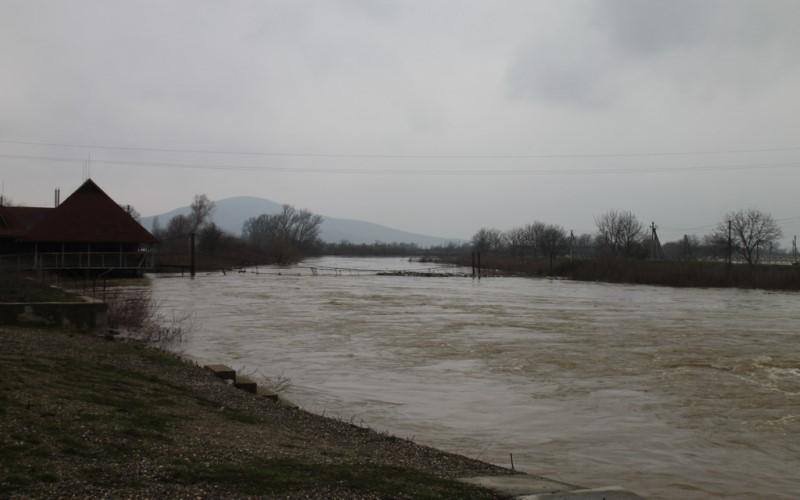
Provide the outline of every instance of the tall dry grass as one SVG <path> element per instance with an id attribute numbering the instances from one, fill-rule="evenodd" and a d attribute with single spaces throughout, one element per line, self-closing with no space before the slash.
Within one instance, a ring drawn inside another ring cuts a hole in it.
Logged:
<path id="1" fill-rule="evenodd" d="M 126 337 L 142 341 L 149 345 L 164 349 L 173 349 L 181 344 L 185 335 L 193 328 L 193 318 L 191 314 L 179 314 L 174 311 L 166 313 L 158 302 L 153 298 L 150 289 L 142 287 L 116 288 L 106 293 L 104 300 L 108 307 L 107 315 L 109 328 L 119 331 Z"/>

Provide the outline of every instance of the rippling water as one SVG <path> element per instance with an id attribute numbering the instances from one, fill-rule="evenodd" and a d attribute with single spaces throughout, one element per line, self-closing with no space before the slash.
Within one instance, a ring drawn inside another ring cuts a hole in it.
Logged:
<path id="1" fill-rule="evenodd" d="M 322 258 L 303 264 L 320 267 L 315 277 L 309 269 L 260 269 L 261 273 L 200 275 L 196 280 L 162 277 L 150 280 L 156 297 L 168 309 L 193 312 L 196 324 L 183 349 L 193 358 L 291 378 L 290 399 L 313 411 L 335 415 L 462 454 L 505 465 L 511 452 L 517 468 L 586 486 L 620 484 L 655 498 L 795 498 L 800 493 L 800 294 L 742 290 L 682 289 L 515 278 L 484 279 L 387 277 L 325 270 L 323 266 L 366 269 L 426 268 L 400 259 L 350 259 Z"/>

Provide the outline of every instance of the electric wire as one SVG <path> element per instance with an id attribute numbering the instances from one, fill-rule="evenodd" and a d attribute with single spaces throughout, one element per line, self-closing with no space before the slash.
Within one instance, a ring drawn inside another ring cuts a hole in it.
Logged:
<path id="1" fill-rule="evenodd" d="M 364 175 L 411 175 L 434 176 L 466 176 L 473 175 L 484 176 L 503 175 L 612 175 L 668 173 L 691 173 L 721 171 L 736 171 L 782 169 L 794 169 L 800 167 L 800 162 L 740 164 L 696 165 L 672 167 L 622 167 L 582 169 L 558 168 L 526 169 L 409 169 L 387 168 L 351 168 L 290 167 L 274 166 L 214 165 L 208 164 L 127 160 L 92 159 L 90 163 L 111 166 L 134 166 L 162 168 L 200 170 L 268 172 Z M 34 161 L 43 161 L 69 163 L 86 163 L 84 158 L 30 155 L 4 154 L 0 152 L 0 158 Z"/>
<path id="2" fill-rule="evenodd" d="M 612 158 L 635 157 L 684 156 L 700 155 L 698 156 L 737 154 L 800 151 L 800 146 L 790 146 L 767 148 L 705 150 L 633 152 L 589 153 L 516 154 L 413 154 L 391 153 L 328 153 L 249 151 L 165 148 L 134 146 L 100 145 L 14 140 L 0 140 L 0 144 L 8 144 L 93 150 L 105 150 L 201 154 L 280 157 L 393 159 L 543 159 L 566 158 Z"/>

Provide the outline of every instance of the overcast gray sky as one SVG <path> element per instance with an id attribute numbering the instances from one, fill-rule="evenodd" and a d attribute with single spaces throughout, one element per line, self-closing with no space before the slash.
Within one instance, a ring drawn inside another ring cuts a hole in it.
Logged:
<path id="1" fill-rule="evenodd" d="M 188 203 L 195 192 L 216 199 L 239 195 L 260 196 L 332 216 L 364 219 L 411 231 L 466 238 L 483 225 L 505 229 L 538 219 L 581 232 L 593 231 L 595 216 L 611 208 L 634 211 L 644 222 L 656 221 L 664 241 L 691 232 L 702 233 L 729 210 L 755 206 L 780 218 L 787 237 L 800 232 L 800 96 L 800 2 L 792 0 L 610 1 L 203 1 L 72 1 L 0 0 L 0 142 L 0 178 L 13 201 L 33 205 L 51 205 L 54 186 L 67 195 L 83 180 L 83 160 L 92 152 L 92 176 L 111 196 L 149 216 Z M 264 153 L 260 155 L 192 153 L 187 150 Z M 20 142 L 92 145 L 96 148 L 33 145 Z M 183 150 L 169 153 L 136 148 Z"/>

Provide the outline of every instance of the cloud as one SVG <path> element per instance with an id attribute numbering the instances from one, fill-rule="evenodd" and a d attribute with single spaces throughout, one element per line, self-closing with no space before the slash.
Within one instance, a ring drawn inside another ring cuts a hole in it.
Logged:
<path id="1" fill-rule="evenodd" d="M 634 57 L 651 57 L 658 54 L 700 44 L 710 35 L 709 30 L 714 9 L 712 1 L 672 0 L 668 1 L 644 0 L 611 0 L 595 4 L 593 15 L 595 26 L 606 33 L 619 50 L 629 53 Z"/>
<path id="2" fill-rule="evenodd" d="M 411 160 L 260 157 L 95 150 L 94 159 L 289 168 L 444 169 L 603 168 L 621 166 L 609 159 L 491 160 L 480 156 L 551 153 L 729 149 L 794 145 L 800 112 L 798 62 L 800 2 L 723 0 L 663 1 L 432 0 L 421 2 L 354 0 L 239 0 L 231 5 L 212 0 L 109 2 L 102 0 L 10 0 L 0 3 L 0 138 L 52 143 L 117 145 L 199 150 L 432 155 Z M 580 229 L 608 206 L 611 198 L 620 209 L 661 211 L 672 218 L 754 204 L 767 199 L 777 215 L 792 215 L 797 174 L 787 169 L 753 183 L 754 175 L 671 177 L 656 182 L 652 176 L 584 177 L 316 175 L 269 171 L 261 172 L 195 171 L 130 165 L 96 166 L 93 173 L 108 191 L 146 214 L 171 209 L 203 191 L 213 198 L 241 195 L 264 196 L 332 215 L 365 218 L 415 231 L 466 236 L 480 225 L 508 226 L 538 218 Z M 78 184 L 86 149 L 2 144 L 0 154 L 77 158 L 75 163 L 0 158 L 0 176 L 16 201 L 48 204 L 52 187 Z M 689 166 L 695 158 L 632 159 L 622 166 Z M 763 154 L 753 158 L 726 157 L 728 162 L 768 161 Z M 463 154 L 465 159 L 444 161 L 436 155 Z M 771 161 L 794 162 L 797 155 L 786 154 Z"/>
<path id="3" fill-rule="evenodd" d="M 608 52 L 598 51 L 593 40 L 588 37 L 572 37 L 564 36 L 554 40 L 541 41 L 518 50 L 508 72 L 509 95 L 513 98 L 528 98 L 555 105 L 582 107 L 594 107 L 606 104 L 615 98 L 615 89 L 612 84 L 614 73 L 617 69 L 617 62 L 610 58 Z"/>
<path id="4" fill-rule="evenodd" d="M 792 25 L 792 20 L 800 17 L 800 2 L 760 2 L 733 0 L 709 0 L 705 1 L 677 0 L 666 2 L 654 0 L 612 0 L 587 4 L 570 4 L 577 7 L 556 28 L 535 36 L 519 47 L 507 73 L 508 96 L 513 99 L 523 98 L 546 104 L 593 107 L 630 102 L 640 94 L 652 99 L 652 89 L 657 89 L 662 98 L 698 101 L 728 94 L 738 101 L 769 92 L 773 84 L 788 78 L 798 78 L 800 34 Z"/>

